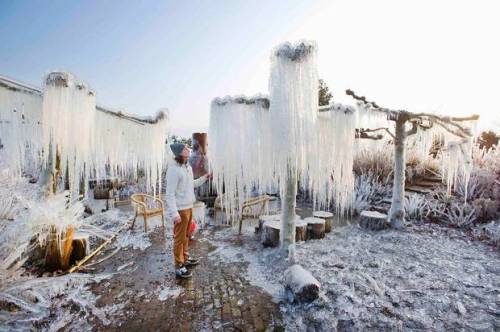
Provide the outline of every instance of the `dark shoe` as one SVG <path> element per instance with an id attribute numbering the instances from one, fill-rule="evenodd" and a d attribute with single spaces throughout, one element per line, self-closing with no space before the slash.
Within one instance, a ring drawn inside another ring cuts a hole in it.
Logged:
<path id="1" fill-rule="evenodd" d="M 175 272 L 176 277 L 179 278 L 188 278 L 192 277 L 192 274 L 187 270 L 185 266 L 179 266 L 181 267 L 176 267 Z"/>
<path id="2" fill-rule="evenodd" d="M 199 260 L 192 258 L 187 258 L 189 259 L 185 260 L 184 264 L 186 267 L 190 267 L 195 266 L 199 264 Z"/>

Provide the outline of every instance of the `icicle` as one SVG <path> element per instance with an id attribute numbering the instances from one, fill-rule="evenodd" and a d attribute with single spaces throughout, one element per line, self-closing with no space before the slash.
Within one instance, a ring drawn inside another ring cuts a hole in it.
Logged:
<path id="1" fill-rule="evenodd" d="M 354 184 L 353 165 L 355 146 L 356 110 L 352 107 L 339 104 L 334 104 L 328 112 L 319 113 L 320 126 L 319 128 L 317 164 L 319 168 L 317 173 L 311 173 L 310 177 L 312 178 L 315 185 L 314 192 L 316 194 L 319 207 L 328 207 L 333 201 L 337 213 L 343 214 L 349 211 L 351 207 Z"/>
<path id="2" fill-rule="evenodd" d="M 40 109 L 41 103 L 41 99 L 39 95 L 20 87 L 18 83 L 8 80 L 2 80 L 2 85 L 0 85 L 0 161 L 3 166 L 9 168 L 11 175 L 20 175 L 22 171 L 27 171 L 32 175 L 38 167 L 39 159 L 39 154 L 41 150 L 41 114 Z"/>
<path id="3" fill-rule="evenodd" d="M 285 44 L 275 49 L 271 57 L 270 94 L 270 101 L 261 97 L 248 98 L 242 97 L 216 99 L 212 102 L 210 120 L 210 163 L 214 173 L 214 181 L 226 207 L 233 218 L 239 212 L 238 208 L 253 188 L 261 192 L 278 187 L 283 198 L 289 177 L 296 173 L 303 189 L 311 191 L 315 200 L 319 205 L 325 206 L 334 200 L 339 213 L 343 213 L 350 208 L 353 185 L 352 164 L 353 160 L 354 132 L 356 122 L 355 109 L 335 103 L 332 110 L 318 116 L 318 77 L 316 69 L 316 47 L 314 43 L 302 42 L 294 46 Z"/>
<path id="4" fill-rule="evenodd" d="M 209 138 L 210 136 L 210 146 L 209 161 L 214 174 L 213 182 L 222 198 L 223 204 L 228 210 L 232 220 L 236 217 L 243 202 L 255 187 L 261 193 L 265 191 L 272 175 L 272 166 L 270 162 L 269 149 L 270 145 L 268 125 L 269 102 L 266 97 L 258 96 L 251 98 L 241 96 L 232 98 L 215 99 L 211 105 Z"/>
<path id="5" fill-rule="evenodd" d="M 52 72 L 45 78 L 43 108 L 44 151 L 49 151 L 50 147 L 56 152 L 60 159 L 60 170 L 67 177 L 71 196 L 75 198 L 79 196 L 81 179 L 88 179 L 89 167 L 92 155 L 91 136 L 91 129 L 95 122 L 95 93 L 89 89 L 87 85 L 77 80 L 73 75 L 63 72 Z M 52 167 L 52 171 L 55 172 L 56 158 L 56 153 L 53 153 L 49 161 L 49 154 L 44 155 L 46 165 Z"/>

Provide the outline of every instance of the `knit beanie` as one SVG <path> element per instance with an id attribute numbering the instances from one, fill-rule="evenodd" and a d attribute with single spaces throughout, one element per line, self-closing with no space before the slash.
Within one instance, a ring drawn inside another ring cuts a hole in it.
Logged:
<path id="1" fill-rule="evenodd" d="M 170 147 L 175 157 L 180 156 L 180 155 L 184 149 L 185 148 L 185 144 L 181 143 L 173 143 L 175 144 L 171 144 Z"/>

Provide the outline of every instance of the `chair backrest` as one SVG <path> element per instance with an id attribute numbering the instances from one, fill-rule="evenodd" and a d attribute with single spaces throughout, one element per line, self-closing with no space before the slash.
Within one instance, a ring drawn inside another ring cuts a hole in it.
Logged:
<path id="1" fill-rule="evenodd" d="M 131 199 L 132 201 L 137 203 L 141 202 L 141 203 L 145 201 L 145 195 L 143 194 L 133 194 L 131 197 Z"/>

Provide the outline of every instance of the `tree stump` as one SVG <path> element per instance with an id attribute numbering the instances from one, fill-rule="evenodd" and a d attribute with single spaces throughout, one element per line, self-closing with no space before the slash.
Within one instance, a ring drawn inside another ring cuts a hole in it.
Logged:
<path id="1" fill-rule="evenodd" d="M 321 239 L 325 237 L 325 220 L 320 218 L 310 217 L 309 217 L 304 219 L 304 220 L 307 224 L 307 239 Z"/>
<path id="2" fill-rule="evenodd" d="M 285 271 L 285 279 L 284 277 L 285 288 L 289 297 L 290 302 L 311 302 L 319 297 L 320 284 L 318 280 L 311 275 L 311 273 L 306 270 L 296 263 Z"/>
<path id="3" fill-rule="evenodd" d="M 74 234 L 74 228 L 70 227 L 65 231 L 58 233 L 55 227 L 51 227 L 50 233 L 47 241 L 45 257 L 45 269 L 48 271 L 65 270 L 69 268 L 70 259 L 73 248 L 72 245 L 72 241 Z"/>
<path id="4" fill-rule="evenodd" d="M 326 211 L 316 211 L 314 212 L 313 213 L 313 217 L 318 218 L 324 219 L 325 221 L 325 231 L 326 233 L 330 233 L 332 229 L 334 214 Z"/>
<path id="5" fill-rule="evenodd" d="M 281 223 L 280 220 L 269 220 L 265 222 L 264 222 L 263 226 L 262 239 L 262 244 L 266 247 L 275 247 L 279 246 L 280 242 L 280 227 Z"/>
<path id="6" fill-rule="evenodd" d="M 258 233 L 262 231 L 263 229 L 263 224 L 267 221 L 277 221 L 281 220 L 281 215 L 277 214 L 273 215 L 263 215 L 259 216 L 259 225 L 260 226 L 256 227 L 256 232 Z"/>
<path id="7" fill-rule="evenodd" d="M 89 248 L 89 236 L 85 234 L 76 234 L 73 239 L 72 243 L 73 249 L 71 253 L 70 261 L 70 265 L 73 265 L 84 258 L 88 255 L 90 251 Z"/>
<path id="8" fill-rule="evenodd" d="M 389 228 L 390 226 L 387 215 L 376 211 L 362 211 L 360 215 L 360 226 L 367 229 L 374 230 L 380 230 Z"/>
<path id="9" fill-rule="evenodd" d="M 307 222 L 301 219 L 297 220 L 296 220 L 295 224 L 296 230 L 296 242 L 301 241 L 306 241 L 307 239 Z"/>

